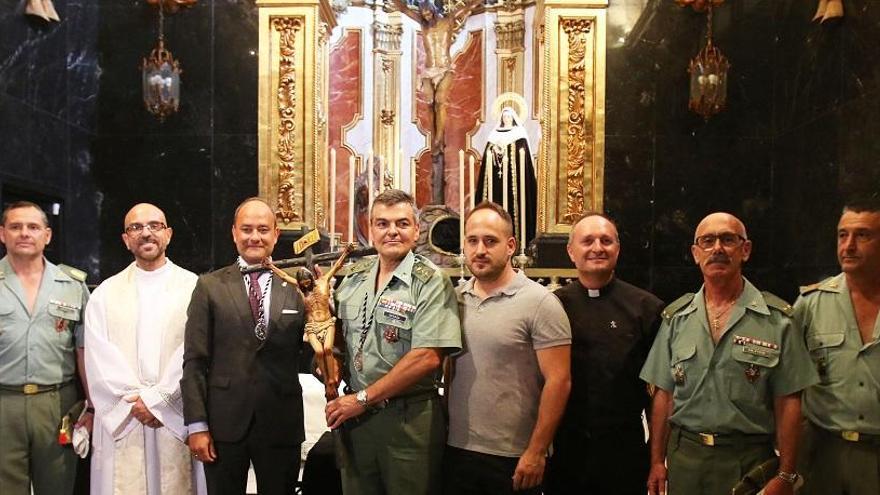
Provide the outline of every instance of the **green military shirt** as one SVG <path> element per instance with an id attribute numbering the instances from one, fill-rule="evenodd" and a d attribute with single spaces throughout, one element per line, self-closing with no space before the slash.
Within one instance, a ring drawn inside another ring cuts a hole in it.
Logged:
<path id="1" fill-rule="evenodd" d="M 640 376 L 645 381 L 672 393 L 673 409 L 670 422 L 693 432 L 721 433 L 768 434 L 775 432 L 773 398 L 797 392 L 815 383 L 817 378 L 809 363 L 803 341 L 793 334 L 790 317 L 792 308 L 777 297 L 758 291 L 747 279 L 743 291 L 731 310 L 729 320 L 717 345 L 712 341 L 702 288 L 696 295 L 675 302 L 663 312 L 664 320 Z"/>
<path id="2" fill-rule="evenodd" d="M 337 314 L 342 321 L 350 375 L 350 386 L 356 390 L 362 390 L 389 372 L 396 363 L 412 348 L 444 348 L 455 350 L 461 349 L 461 332 L 456 295 L 448 278 L 428 259 L 410 252 L 397 267 L 385 285 L 374 292 L 379 266 L 378 257 L 374 256 L 363 259 L 351 267 L 348 275 L 335 291 Z M 425 376 L 408 393 L 419 392 L 434 389 L 440 372 L 433 376 Z M 361 369 L 356 365 L 361 361 Z"/>
<path id="3" fill-rule="evenodd" d="M 880 434 L 880 352 L 880 317 L 875 323 L 871 341 L 863 344 L 844 273 L 817 284 L 802 288 L 801 295 L 795 303 L 795 321 L 803 336 L 806 346 L 820 379 L 819 383 L 804 392 L 803 414 L 815 424 L 830 431 L 853 431 L 870 434 Z"/>
<path id="4" fill-rule="evenodd" d="M 44 259 L 45 268 L 32 315 L 26 307 L 27 300 L 22 284 L 5 256 L 0 262 L 0 385 L 21 385 L 25 384 L 52 385 L 66 382 L 74 378 L 76 367 L 74 347 L 82 347 L 84 310 L 89 294 L 84 282 L 85 274 L 69 267 L 61 268 Z"/>

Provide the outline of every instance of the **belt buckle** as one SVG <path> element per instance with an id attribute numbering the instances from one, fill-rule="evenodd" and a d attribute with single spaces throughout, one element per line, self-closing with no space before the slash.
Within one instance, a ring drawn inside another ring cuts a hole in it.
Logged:
<path id="1" fill-rule="evenodd" d="M 702 444 L 706 446 L 715 446 L 715 435 L 707 433 L 699 433 L 699 436 Z"/>
<path id="2" fill-rule="evenodd" d="M 842 431 L 841 436 L 844 440 L 852 442 L 858 442 L 860 437 L 860 436 L 859 432 L 855 431 Z"/>
<path id="3" fill-rule="evenodd" d="M 22 388 L 22 392 L 26 395 L 30 395 L 37 394 L 39 390 L 39 386 L 35 384 L 25 384 Z"/>

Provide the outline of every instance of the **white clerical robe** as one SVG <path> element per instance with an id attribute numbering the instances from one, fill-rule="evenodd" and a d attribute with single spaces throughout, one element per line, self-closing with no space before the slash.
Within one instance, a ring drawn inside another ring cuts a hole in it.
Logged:
<path id="1" fill-rule="evenodd" d="M 120 273 L 106 280 L 94 291 L 87 306 L 85 320 L 85 359 L 90 396 L 96 410 L 93 434 L 93 455 L 91 463 L 91 495 L 176 495 L 205 493 L 204 475 L 201 463 L 192 459 L 185 443 L 188 429 L 184 426 L 180 386 L 186 313 L 198 276 L 168 261 L 164 266 L 152 272 L 143 271 L 133 263 Z M 163 426 L 158 428 L 146 427 L 129 413 L 137 395 Z"/>

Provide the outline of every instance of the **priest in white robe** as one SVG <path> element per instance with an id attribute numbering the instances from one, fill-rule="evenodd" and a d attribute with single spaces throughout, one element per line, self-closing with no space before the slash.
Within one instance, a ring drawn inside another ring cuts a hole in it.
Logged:
<path id="1" fill-rule="evenodd" d="M 184 424 L 179 383 L 182 372 L 183 339 L 189 301 L 197 280 L 196 275 L 175 265 L 164 254 L 173 234 L 162 211 L 150 204 L 137 204 L 125 216 L 123 241 L 136 260 L 121 272 L 105 280 L 92 294 L 85 316 L 85 353 L 88 384 L 95 411 L 91 468 L 91 495 L 177 495 L 206 493 L 202 464 L 193 459 L 185 443 L 187 428 Z"/>

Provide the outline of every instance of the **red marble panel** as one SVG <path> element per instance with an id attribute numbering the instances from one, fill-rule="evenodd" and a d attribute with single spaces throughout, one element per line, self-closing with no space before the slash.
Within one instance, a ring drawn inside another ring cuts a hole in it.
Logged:
<path id="1" fill-rule="evenodd" d="M 348 186 L 349 182 L 348 163 L 351 152 L 342 146 L 344 128 L 351 125 L 360 111 L 362 105 L 361 30 L 347 30 L 337 44 L 331 48 L 329 59 L 329 96 L 328 139 L 330 148 L 336 150 L 336 196 L 330 200 L 335 202 L 336 212 L 335 231 L 343 233 L 343 240 L 346 240 L 348 220 Z"/>
<path id="2" fill-rule="evenodd" d="M 459 200 L 459 150 L 465 148 L 468 134 L 475 132 L 478 126 L 483 100 L 483 40 L 482 31 L 468 32 L 469 38 L 464 48 L 453 57 L 454 78 L 451 89 L 445 133 L 446 146 L 445 151 L 445 204 L 458 211 Z M 431 177 L 432 169 L 430 152 L 426 151 L 418 157 L 417 186 L 417 202 L 420 206 L 431 202 Z M 433 126 L 432 116 L 426 96 L 417 85 L 416 90 L 416 113 L 419 129 L 428 136 Z M 425 64 L 424 46 L 420 35 L 417 50 L 417 81 L 421 81 L 421 74 Z M 479 170 L 480 156 L 478 152 L 472 149 L 467 149 L 465 159 L 465 180 L 467 185 L 467 155 L 473 155 L 475 159 L 475 169 Z M 468 190 L 465 197 L 469 197 Z"/>

